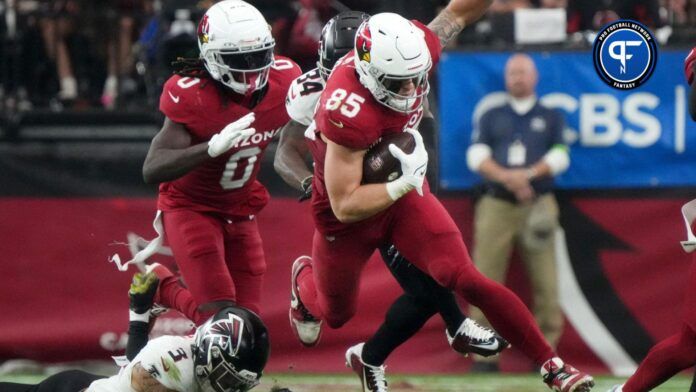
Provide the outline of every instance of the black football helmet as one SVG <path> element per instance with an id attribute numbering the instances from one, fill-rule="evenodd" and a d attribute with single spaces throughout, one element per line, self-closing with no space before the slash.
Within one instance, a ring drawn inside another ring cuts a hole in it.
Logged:
<path id="1" fill-rule="evenodd" d="M 342 57 L 354 48 L 355 36 L 358 28 L 364 20 L 368 19 L 371 15 L 358 11 L 346 11 L 335 16 L 327 22 L 323 28 L 320 40 L 318 68 L 323 79 L 327 80 L 335 63 Z"/>
<path id="2" fill-rule="evenodd" d="M 202 392 L 244 392 L 253 388 L 258 384 L 270 352 L 268 332 L 264 324 L 256 314 L 246 309 L 238 307 L 228 307 L 219 311 L 196 331 L 194 338 L 194 345 L 193 349 L 195 378 Z"/>

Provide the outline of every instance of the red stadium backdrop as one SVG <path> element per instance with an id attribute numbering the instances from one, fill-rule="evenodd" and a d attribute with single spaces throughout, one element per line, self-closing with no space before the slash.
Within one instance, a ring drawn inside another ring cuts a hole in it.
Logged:
<path id="1" fill-rule="evenodd" d="M 0 286 L 0 360 L 26 358 L 50 362 L 89 359 L 105 359 L 124 352 L 128 310 L 127 288 L 133 271 L 120 272 L 106 259 L 116 251 L 126 258 L 130 255 L 127 243 L 138 236 L 153 237 L 154 199 L 28 199 L 4 198 L 0 200 L 0 254 L 3 258 Z M 687 199 L 561 198 L 565 234 L 559 246 L 562 301 L 568 321 L 558 352 L 571 363 L 593 372 L 628 373 L 652 344 L 677 330 L 690 258 L 682 252 L 678 242 L 685 236 L 679 208 Z M 262 316 L 269 327 L 272 341 L 272 355 L 268 370 L 275 372 L 344 372 L 343 355 L 346 348 L 369 337 L 381 321 L 388 306 L 401 292 L 381 261 L 375 256 L 364 272 L 358 316 L 339 330 L 326 330 L 319 347 L 303 349 L 293 336 L 288 323 L 290 267 L 294 258 L 310 250 L 312 226 L 308 203 L 299 204 L 293 199 L 275 199 L 259 216 L 268 265 Z M 448 348 L 441 319 L 434 317 L 417 336 L 397 350 L 388 362 L 391 373 L 455 373 L 467 371 L 471 360 L 460 357 Z M 471 200 L 462 198 L 445 199 L 445 204 L 459 224 L 468 244 L 471 239 Z M 156 326 L 157 333 L 186 333 L 190 327 L 187 321 L 171 312 Z M 507 371 L 531 371 L 533 365 L 513 349 L 503 355 L 502 368 Z M 509 284 L 528 302 L 529 296 L 521 264 L 514 263 L 509 275 Z M 158 261 L 172 263 L 168 255 L 158 255 Z"/>

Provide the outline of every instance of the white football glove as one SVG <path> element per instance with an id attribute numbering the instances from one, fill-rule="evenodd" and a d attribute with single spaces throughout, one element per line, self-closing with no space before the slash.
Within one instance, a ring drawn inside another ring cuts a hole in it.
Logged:
<path id="1" fill-rule="evenodd" d="M 411 134 L 415 140 L 415 146 L 414 150 L 411 154 L 407 154 L 394 144 L 389 144 L 389 150 L 391 154 L 399 160 L 401 164 L 402 174 L 399 178 L 391 182 L 387 183 L 387 191 L 392 199 L 396 200 L 415 188 L 420 196 L 424 196 L 422 188 L 427 169 L 428 155 L 424 146 L 422 137 L 417 130 L 408 128 L 404 131 Z"/>
<path id="2" fill-rule="evenodd" d="M 235 145 L 240 138 L 249 136 L 255 133 L 255 128 L 248 128 L 255 119 L 255 114 L 252 112 L 229 124 L 218 133 L 212 136 L 212 137 L 208 143 L 208 154 L 214 158 L 226 152 Z"/>

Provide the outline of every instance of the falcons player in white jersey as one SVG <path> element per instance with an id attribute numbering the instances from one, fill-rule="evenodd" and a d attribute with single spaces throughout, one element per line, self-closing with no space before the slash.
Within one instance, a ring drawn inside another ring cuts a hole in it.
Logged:
<path id="1" fill-rule="evenodd" d="M 153 272 L 144 275 L 136 274 L 129 292 L 131 299 L 131 321 L 129 327 L 129 343 L 126 355 L 133 360 L 117 357 L 117 364 L 122 365 L 120 372 L 108 378 L 76 370 L 62 372 L 52 376 L 37 385 L 9 383 L 0 383 L 0 390 L 6 392 L 36 392 L 40 391 L 71 392 L 80 391 L 97 392 L 242 392 L 250 390 L 258 384 L 269 353 L 268 331 L 257 315 L 241 307 L 229 307 L 222 309 L 196 330 L 194 336 L 163 336 L 147 342 L 147 328 L 150 311 L 159 281 Z M 145 346 L 131 345 L 131 340 L 138 341 Z"/>
<path id="2" fill-rule="evenodd" d="M 196 390 L 196 383 L 194 379 L 193 358 L 192 348 L 194 344 L 193 336 L 163 336 L 149 341 L 139 354 L 116 375 L 108 378 L 95 381 L 88 387 L 87 392 L 116 392 L 148 390 L 171 390 L 181 392 Z"/>

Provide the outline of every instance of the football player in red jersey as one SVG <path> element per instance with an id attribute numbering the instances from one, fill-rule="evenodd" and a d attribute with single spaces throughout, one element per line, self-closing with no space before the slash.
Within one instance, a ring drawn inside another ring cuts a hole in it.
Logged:
<path id="1" fill-rule="evenodd" d="M 269 193 L 256 179 L 263 153 L 274 137 L 290 121 L 284 106 L 286 92 L 292 80 L 302 73 L 293 61 L 273 54 L 275 42 L 265 19 L 257 9 L 242 0 L 225 0 L 215 4 L 203 16 L 198 27 L 200 58 L 183 62 L 184 68 L 166 82 L 160 100 L 160 109 L 166 116 L 163 127 L 153 139 L 143 167 L 143 175 L 146 183 L 159 183 L 158 213 L 155 223 L 160 237 L 130 262 L 141 263 L 161 245 L 164 234 L 188 289 L 183 288 L 174 276 L 162 266 L 152 268 L 161 280 L 156 300 L 158 304 L 178 309 L 198 325 L 222 307 L 235 304 L 258 313 L 262 282 L 266 268 L 264 254 L 255 216 L 268 203 Z"/>
<path id="2" fill-rule="evenodd" d="M 498 332 L 540 366 L 544 382 L 552 389 L 563 392 L 590 390 L 594 383 L 591 377 L 564 363 L 547 343 L 526 306 L 508 289 L 484 276 L 474 267 L 457 226 L 424 182 L 427 163 L 427 154 L 417 131 L 413 130 L 423 113 L 422 102 L 429 89 L 428 76 L 438 61 L 443 46 L 466 25 L 479 18 L 488 8 L 490 0 L 452 0 L 428 26 L 388 13 L 374 15 L 362 24 L 357 33 L 354 50 L 335 66 L 319 101 L 315 115 L 315 140 L 310 145 L 315 164 L 312 202 L 315 225 L 312 259 L 300 258 L 292 265 L 291 326 L 296 329 L 318 327 L 323 320 L 332 328 L 339 328 L 355 314 L 361 270 L 374 250 L 385 243 L 393 243 L 403 256 L 443 286 L 461 295 L 470 303 L 480 308 Z M 380 184 L 361 184 L 363 159 L 368 148 L 382 137 L 402 131 L 411 132 L 416 140 L 415 152 L 408 154 L 391 145 L 390 150 L 401 163 L 403 175 L 393 181 Z M 383 369 L 366 364 L 357 350 L 347 354 L 349 366 L 362 375 L 364 387 L 371 391 L 386 391 Z"/>
<path id="3" fill-rule="evenodd" d="M 683 322 L 679 328 L 679 332 L 659 342 L 653 346 L 641 363 L 635 373 L 622 385 L 611 387 L 610 392 L 640 392 L 652 390 L 679 372 L 696 365 L 696 254 L 694 254 L 689 273 L 689 279 L 686 287 Z M 690 87 L 689 110 L 692 118 L 696 122 L 696 47 L 694 47 L 685 58 L 684 66 L 685 78 Z M 688 253 L 692 253 L 696 248 L 696 240 L 692 228 L 696 222 L 696 199 L 682 206 L 682 211 L 687 233 L 687 240 L 682 242 L 683 249 Z M 695 377 L 689 391 L 696 392 L 696 374 Z"/>
<path id="4" fill-rule="evenodd" d="M 483 356 L 496 355 L 508 346 L 507 342 L 493 331 L 480 326 L 462 313 L 452 292 L 440 286 L 431 278 L 416 268 L 392 246 L 388 244 L 380 247 L 380 252 L 387 267 L 404 291 L 390 306 L 382 323 L 375 334 L 365 342 L 353 346 L 349 351 L 361 349 L 363 361 L 374 366 L 381 366 L 396 348 L 418 332 L 433 315 L 439 313 L 446 325 L 446 338 L 452 348 L 463 355 L 473 352 Z M 311 197 L 311 173 L 305 160 L 309 152 L 306 140 L 311 140 L 315 136 L 313 120 L 314 110 L 335 63 L 353 49 L 356 33 L 361 23 L 370 16 L 358 11 L 346 11 L 335 16 L 324 26 L 320 40 L 319 57 L 316 68 L 307 72 L 293 81 L 287 95 L 286 108 L 295 123 L 283 131 L 276 151 L 274 163 L 275 169 L 288 184 L 304 192 L 300 201 Z M 299 340 L 306 346 L 315 346 L 319 341 L 321 328 L 300 331 Z M 426 108 L 424 117 L 419 126 L 423 131 L 435 133 L 435 120 Z"/>

